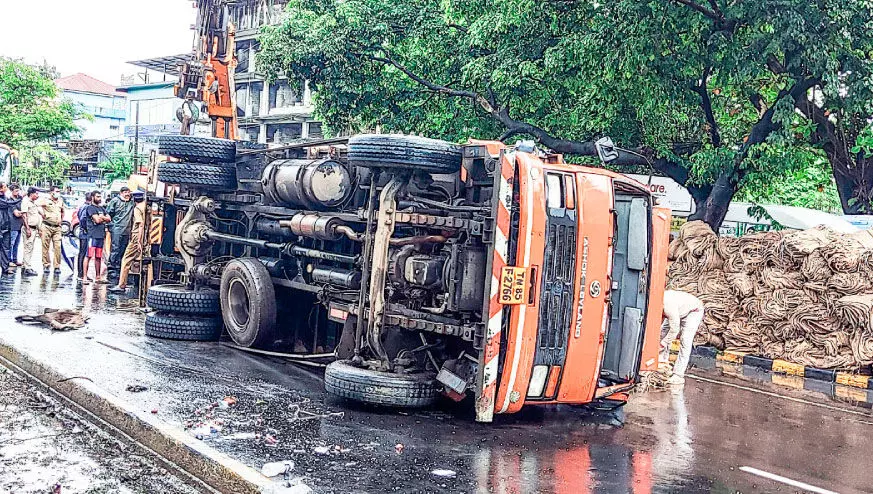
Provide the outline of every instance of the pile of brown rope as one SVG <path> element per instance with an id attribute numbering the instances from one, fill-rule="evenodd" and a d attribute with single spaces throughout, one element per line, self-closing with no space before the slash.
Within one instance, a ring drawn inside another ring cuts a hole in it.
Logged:
<path id="1" fill-rule="evenodd" d="M 705 316 L 696 343 L 713 345 L 721 349 L 741 351 L 821 368 L 855 369 L 873 364 L 873 231 L 848 234 L 839 234 L 823 227 L 802 231 L 775 231 L 751 234 L 740 238 L 719 237 L 703 222 L 693 221 L 685 224 L 669 248 L 671 264 L 668 276 L 668 288 L 693 293 L 706 304 Z"/>

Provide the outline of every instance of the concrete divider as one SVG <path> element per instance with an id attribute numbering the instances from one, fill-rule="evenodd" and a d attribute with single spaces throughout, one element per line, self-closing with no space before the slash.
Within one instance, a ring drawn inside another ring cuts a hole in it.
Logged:
<path id="1" fill-rule="evenodd" d="M 720 351 L 714 347 L 704 346 L 695 346 L 691 354 L 705 358 L 713 358 L 720 361 L 746 365 L 784 375 L 796 376 L 850 387 L 873 390 L 873 376 L 863 375 L 813 367 L 778 359 L 772 359 L 735 351 Z M 671 360 L 679 349 L 679 343 L 674 341 L 671 345 Z"/>

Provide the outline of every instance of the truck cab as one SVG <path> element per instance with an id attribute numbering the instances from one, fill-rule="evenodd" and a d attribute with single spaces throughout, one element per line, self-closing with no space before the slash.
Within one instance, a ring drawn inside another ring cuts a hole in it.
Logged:
<path id="1" fill-rule="evenodd" d="M 649 341 L 659 336 L 664 275 L 653 274 L 653 266 L 663 271 L 667 265 L 664 239 L 669 233 L 669 212 L 656 207 L 645 185 L 613 172 L 565 163 L 562 156 L 508 148 L 491 143 L 492 152 L 500 149 L 502 196 L 513 199 L 498 206 L 493 273 L 500 273 L 499 288 L 490 305 L 489 336 L 483 369 L 488 367 L 489 357 L 497 357 L 498 373 L 486 373 L 478 413 L 486 419 L 490 408 L 496 413 L 514 413 L 526 404 L 610 402 L 615 405 L 623 403 L 643 364 L 648 318 L 654 324 Z M 646 353 L 647 369 L 653 365 L 652 344 Z M 512 286 L 524 287 L 525 292 L 513 299 Z M 496 396 L 492 407 L 489 386 L 495 388 Z"/>
<path id="2" fill-rule="evenodd" d="M 240 348 L 292 348 L 297 359 L 306 353 L 329 358 L 324 378 L 327 392 L 346 399 L 387 406 L 427 406 L 444 397 L 471 406 L 478 421 L 490 422 L 496 414 L 517 413 L 524 405 L 573 404 L 623 405 L 641 370 L 656 367 L 670 218 L 669 211 L 656 207 L 646 185 L 603 169 L 574 165 L 524 142 L 511 147 L 498 142 L 473 140 L 463 145 L 403 135 L 360 135 L 348 139 L 306 144 L 277 151 L 240 148 L 235 161 L 218 164 L 167 162 L 158 166 L 158 180 L 181 186 L 166 208 L 180 219 L 168 232 L 175 242 L 165 254 L 182 254 L 181 286 L 171 290 L 191 292 L 186 299 L 216 297 L 227 334 Z M 195 143 L 196 137 L 174 136 L 163 153 L 196 160 L 199 148 L 216 157 L 217 143 Z M 154 287 L 162 298 L 172 289 Z M 190 152 L 179 143 L 191 141 Z"/>

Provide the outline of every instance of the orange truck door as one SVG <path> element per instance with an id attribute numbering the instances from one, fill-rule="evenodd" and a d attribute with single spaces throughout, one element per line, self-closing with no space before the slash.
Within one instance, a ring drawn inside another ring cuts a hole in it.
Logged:
<path id="1" fill-rule="evenodd" d="M 672 217 L 671 209 L 663 207 L 654 207 L 652 222 L 652 251 L 650 287 L 646 325 L 640 371 L 652 371 L 657 370 L 663 306 L 663 297 L 666 285 L 667 261 L 670 229 Z"/>

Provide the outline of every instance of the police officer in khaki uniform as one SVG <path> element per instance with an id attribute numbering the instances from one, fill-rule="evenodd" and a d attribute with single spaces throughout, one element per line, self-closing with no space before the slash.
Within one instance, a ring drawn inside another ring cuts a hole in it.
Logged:
<path id="1" fill-rule="evenodd" d="M 27 192 L 27 196 L 22 201 L 20 207 L 21 209 L 14 212 L 15 216 L 23 219 L 22 234 L 24 238 L 24 244 L 23 261 L 24 269 L 23 274 L 26 276 L 36 276 L 39 274 L 32 268 L 32 256 L 36 239 L 39 235 L 44 213 L 41 208 L 37 203 L 39 196 L 39 190 L 35 187 L 30 187 Z"/>
<path id="2" fill-rule="evenodd" d="M 55 274 L 61 274 L 61 241 L 62 237 L 61 226 L 64 210 L 64 203 L 58 186 L 52 186 L 50 189 L 50 197 L 42 199 L 39 203 L 43 211 L 43 219 L 41 228 L 42 248 L 42 258 L 44 270 L 46 274 L 50 273 L 52 263 L 50 258 L 53 253 L 54 269 Z"/>

